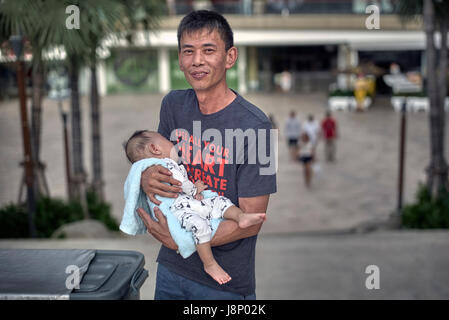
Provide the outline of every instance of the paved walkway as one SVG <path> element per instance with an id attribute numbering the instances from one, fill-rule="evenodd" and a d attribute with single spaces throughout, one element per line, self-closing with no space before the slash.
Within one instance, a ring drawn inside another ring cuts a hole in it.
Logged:
<path id="1" fill-rule="evenodd" d="M 396 189 L 397 183 L 399 118 L 390 105 L 388 99 L 377 99 L 373 108 L 365 113 L 335 113 L 340 129 L 340 140 L 337 147 L 337 163 L 327 164 L 320 160 L 321 172 L 316 175 L 312 190 L 304 188 L 301 164 L 288 161 L 284 139 L 281 134 L 279 149 L 278 193 L 271 197 L 268 212 L 269 216 L 262 233 L 275 233 L 343 229 L 374 219 L 385 219 L 396 206 Z M 113 204 L 113 214 L 119 221 L 123 208 L 123 184 L 129 168 L 121 144 L 134 130 L 144 128 L 157 129 L 161 95 L 106 96 L 102 101 L 103 151 L 106 199 Z M 22 171 L 18 164 L 22 159 L 22 144 L 17 100 L 0 103 L 0 144 L 2 148 L 0 155 L 0 206 L 16 200 Z M 44 100 L 42 160 L 47 164 L 47 176 L 52 195 L 64 197 L 66 193 L 62 135 L 61 124 L 56 103 Z M 408 120 L 405 201 L 412 201 L 419 180 L 423 178 L 423 171 L 428 162 L 428 118 L 426 113 L 409 114 Z M 281 128 L 291 109 L 295 109 L 303 121 L 310 112 L 321 120 L 327 102 L 325 94 L 291 95 L 250 94 L 245 97 L 268 113 L 273 113 Z M 88 101 L 85 97 L 82 101 L 84 124 L 85 160 L 86 170 L 90 173 L 90 133 Z M 318 156 L 323 159 L 322 143 L 318 149 Z M 446 119 L 449 124 L 449 112 Z M 449 146 L 449 129 L 447 140 Z"/>
<path id="2" fill-rule="evenodd" d="M 266 234 L 259 237 L 256 254 L 256 289 L 258 299 L 449 299 L 449 231 L 389 231 L 364 234 L 332 234 L 322 235 L 286 234 L 282 235 Z M 150 236 L 140 236 L 115 239 L 28 240 L 0 240 L 0 248 L 80 248 L 112 250 L 136 250 L 144 253 L 146 262 L 145 268 L 150 271 L 150 275 L 141 289 L 141 299 L 153 299 L 154 293 L 156 263 L 155 259 L 160 245 Z M 376 265 L 379 269 L 379 289 L 368 290 L 365 285 L 366 280 L 369 275 L 364 272 L 369 265 Z"/>
<path id="3" fill-rule="evenodd" d="M 279 146 L 278 193 L 271 197 L 267 221 L 259 238 L 257 250 L 257 293 L 259 299 L 449 299 L 449 231 L 381 231 L 365 234 L 336 233 L 332 230 L 346 229 L 373 219 L 385 219 L 396 205 L 399 117 L 394 113 L 387 99 L 378 99 L 372 109 L 365 113 L 335 113 L 341 129 L 336 164 L 327 164 L 320 161 L 322 171 L 315 177 L 313 189 L 307 191 L 303 185 L 302 167 L 297 163 L 289 162 L 283 137 Z M 113 204 L 113 215 L 120 220 L 123 205 L 123 184 L 129 167 L 120 144 L 135 130 L 143 128 L 156 129 L 161 95 L 135 95 L 131 96 L 109 96 L 102 99 L 104 165 L 106 198 Z M 150 270 L 150 277 L 142 288 L 142 299 L 152 299 L 154 290 L 155 258 L 160 245 L 149 236 L 130 237 L 122 236 L 116 239 L 20 240 L 0 240 L 0 248 L 91 248 L 117 250 L 136 250 L 145 254 L 146 268 Z M 16 199 L 22 170 L 17 164 L 22 160 L 22 146 L 17 100 L 0 104 L 0 206 Z M 65 197 L 65 179 L 63 163 L 61 125 L 56 104 L 51 101 L 44 101 L 42 158 L 47 165 L 47 175 L 52 195 Z M 412 201 L 419 180 L 423 178 L 423 170 L 428 162 L 428 118 L 426 113 L 409 114 L 408 120 L 405 201 Z M 323 93 L 297 96 L 265 95 L 246 95 L 248 99 L 268 113 L 273 113 L 278 123 L 282 125 L 291 109 L 295 109 L 303 120 L 309 112 L 321 119 L 327 99 Z M 367 265 L 377 265 L 380 271 L 380 290 L 368 290 L 365 286 Z M 90 173 L 90 127 L 88 121 L 87 99 L 83 99 L 86 170 Z M 317 153 L 322 160 L 323 149 L 321 144 Z"/>

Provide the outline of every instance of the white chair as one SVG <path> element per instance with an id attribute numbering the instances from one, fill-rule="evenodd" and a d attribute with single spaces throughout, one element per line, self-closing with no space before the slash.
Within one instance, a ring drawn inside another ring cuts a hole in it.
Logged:
<path id="1" fill-rule="evenodd" d="M 429 109 L 429 99 L 424 97 L 409 97 L 407 100 L 407 109 L 416 112 L 423 111 L 427 112 Z"/>
<path id="2" fill-rule="evenodd" d="M 330 97 L 328 100 L 328 106 L 331 111 L 339 111 L 337 110 L 347 111 L 349 108 L 350 101 L 348 100 L 351 98 L 347 97 Z"/>
<path id="3" fill-rule="evenodd" d="M 396 112 L 400 112 L 402 108 L 402 104 L 404 103 L 405 97 L 401 96 L 393 96 L 391 99 L 391 103 L 393 107 Z"/>

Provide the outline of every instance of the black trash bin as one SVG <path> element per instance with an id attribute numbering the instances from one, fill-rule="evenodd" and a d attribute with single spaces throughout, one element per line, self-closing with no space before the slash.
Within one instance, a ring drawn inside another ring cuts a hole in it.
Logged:
<path id="1" fill-rule="evenodd" d="M 145 260 L 143 254 L 135 251 L 129 251 L 69 249 L 65 250 L 57 249 L 0 249 L 0 299 L 69 299 L 73 300 L 130 299 L 140 299 L 140 289 L 148 275 L 148 271 L 144 269 Z M 76 278 L 70 273 L 73 268 L 73 275 L 77 274 L 76 281 L 70 281 Z"/>
<path id="2" fill-rule="evenodd" d="M 148 276 L 148 271 L 143 268 L 145 263 L 143 254 L 133 251 L 108 251 L 98 250 L 82 280 L 78 289 L 74 289 L 70 295 L 71 300 L 101 299 L 118 300 L 136 300 L 140 299 L 140 289 Z"/>

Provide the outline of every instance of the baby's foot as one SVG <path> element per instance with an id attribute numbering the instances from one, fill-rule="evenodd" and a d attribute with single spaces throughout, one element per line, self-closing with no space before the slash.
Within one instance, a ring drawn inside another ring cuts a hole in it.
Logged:
<path id="1" fill-rule="evenodd" d="M 205 264 L 204 268 L 206 272 L 207 273 L 216 281 L 221 285 L 226 283 L 230 281 L 231 277 L 216 263 L 206 266 Z"/>
<path id="2" fill-rule="evenodd" d="M 266 214 L 264 213 L 244 213 L 240 215 L 239 219 L 238 224 L 240 228 L 246 228 L 253 225 L 261 223 L 266 220 Z"/>

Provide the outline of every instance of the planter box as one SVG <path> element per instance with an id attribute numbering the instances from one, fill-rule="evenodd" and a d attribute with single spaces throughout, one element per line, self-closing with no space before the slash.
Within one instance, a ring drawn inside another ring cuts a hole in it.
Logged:
<path id="1" fill-rule="evenodd" d="M 347 96 L 332 96 L 334 97 L 329 97 L 328 102 L 328 107 L 331 111 L 335 111 L 339 110 L 346 111 L 350 110 L 352 106 L 352 101 L 353 97 Z"/>
<path id="2" fill-rule="evenodd" d="M 391 103 L 393 107 L 396 112 L 400 112 L 401 110 L 403 101 L 406 101 L 406 111 L 409 112 L 409 111 L 416 112 L 425 111 L 425 112 L 429 111 L 430 106 L 429 102 L 429 98 L 425 97 L 409 97 L 399 96 L 395 96 L 391 98 Z M 446 96 L 445 103 L 445 111 L 449 113 L 449 98 Z"/>
<path id="3" fill-rule="evenodd" d="M 393 107 L 396 112 L 400 112 L 402 107 L 403 102 L 405 101 L 406 97 L 400 96 L 393 96 L 391 99 L 391 103 Z"/>
<path id="4" fill-rule="evenodd" d="M 334 97 L 330 97 L 328 100 L 328 108 L 332 111 L 339 111 L 337 110 L 348 111 L 355 110 L 357 106 L 357 103 L 354 96 L 335 96 Z M 372 99 L 370 97 L 366 97 L 363 106 L 364 111 L 370 107 L 372 103 Z"/>
<path id="5" fill-rule="evenodd" d="M 407 98 L 407 110 L 409 110 L 415 112 L 424 111 L 428 111 L 429 109 L 429 99 L 426 97 L 411 97 Z"/>

